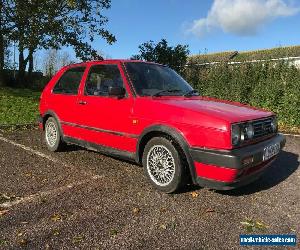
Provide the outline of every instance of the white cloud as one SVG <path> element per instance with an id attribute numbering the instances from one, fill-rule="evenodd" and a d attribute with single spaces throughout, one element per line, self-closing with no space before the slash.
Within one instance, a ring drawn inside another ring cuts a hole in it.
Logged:
<path id="1" fill-rule="evenodd" d="M 282 0 L 214 0 L 214 2 L 206 17 L 194 21 L 188 29 L 188 33 L 192 33 L 197 36 L 202 37 L 215 28 L 220 28 L 227 33 L 231 33 L 242 36 L 253 35 L 265 24 L 278 17 L 283 17 L 295 15 L 300 11 L 300 8 L 288 4 Z"/>

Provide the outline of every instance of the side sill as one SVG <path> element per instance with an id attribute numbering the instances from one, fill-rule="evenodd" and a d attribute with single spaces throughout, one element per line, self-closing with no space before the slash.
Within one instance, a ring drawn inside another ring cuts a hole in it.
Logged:
<path id="1" fill-rule="evenodd" d="M 74 144 L 88 149 L 94 151 L 99 152 L 103 154 L 119 158 L 132 161 L 132 162 L 136 162 L 135 157 L 135 153 L 127 152 L 129 151 L 124 151 L 109 147 L 93 143 L 78 139 L 72 137 L 64 136 L 63 139 L 63 141 L 69 144 Z"/>

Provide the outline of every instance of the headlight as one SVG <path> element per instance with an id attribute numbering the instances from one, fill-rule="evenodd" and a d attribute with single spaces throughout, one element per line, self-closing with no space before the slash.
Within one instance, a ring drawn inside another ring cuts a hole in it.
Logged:
<path id="1" fill-rule="evenodd" d="M 234 124 L 233 126 L 232 124 L 231 131 L 231 137 L 232 145 L 234 145 L 235 146 L 239 144 L 241 139 L 241 132 L 240 125 L 238 124 Z"/>
<path id="2" fill-rule="evenodd" d="M 254 137 L 254 128 L 252 124 L 253 123 L 242 123 L 238 124 L 233 124 L 231 128 L 231 135 L 232 145 L 235 146 L 246 140 L 251 139 Z"/>
<path id="3" fill-rule="evenodd" d="M 278 124 L 277 119 L 275 116 L 272 120 L 271 124 L 271 128 L 273 133 L 276 133 L 278 129 Z"/>
<path id="4" fill-rule="evenodd" d="M 245 133 L 247 137 L 247 139 L 252 139 L 254 135 L 254 128 L 252 124 L 251 123 L 247 123 L 249 124 L 246 124 L 244 129 L 245 131 Z"/>
<path id="5" fill-rule="evenodd" d="M 255 121 L 251 121 L 247 122 L 243 122 L 236 124 L 232 124 L 231 127 L 231 141 L 233 146 L 237 146 L 242 143 L 247 141 L 253 139 L 254 137 L 255 132 L 253 123 L 257 122 Z M 260 122 L 261 125 L 261 129 L 264 134 L 263 135 L 269 134 L 272 133 L 277 133 L 278 129 L 277 117 L 272 117 L 271 123 L 269 123 L 270 119 L 270 118 L 267 119 L 268 123 L 267 123 L 263 121 L 262 123 Z"/>

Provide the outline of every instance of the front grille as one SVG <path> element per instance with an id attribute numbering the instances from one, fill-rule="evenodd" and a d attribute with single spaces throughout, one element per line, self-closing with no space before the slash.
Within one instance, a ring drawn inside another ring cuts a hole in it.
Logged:
<path id="1" fill-rule="evenodd" d="M 273 118 L 270 117 L 270 118 L 263 119 L 255 121 L 253 121 L 254 133 L 254 137 L 252 138 L 259 138 L 264 136 L 269 135 L 274 133 L 273 130 L 271 123 L 272 123 Z"/>

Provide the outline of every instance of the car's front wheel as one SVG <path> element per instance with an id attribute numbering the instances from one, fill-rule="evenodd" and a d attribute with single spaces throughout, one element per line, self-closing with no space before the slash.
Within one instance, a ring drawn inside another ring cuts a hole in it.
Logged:
<path id="1" fill-rule="evenodd" d="M 155 137 L 150 140 L 146 145 L 144 150 L 143 155 L 142 161 L 145 173 L 152 185 L 159 190 L 166 193 L 170 193 L 174 192 L 184 185 L 186 178 L 186 174 L 184 162 L 180 154 L 178 149 L 167 139 L 163 137 Z"/>
<path id="2" fill-rule="evenodd" d="M 59 129 L 58 122 L 53 117 L 49 117 L 46 122 L 45 124 L 45 128 L 44 133 L 46 144 L 48 149 L 53 152 L 61 150 L 63 148 L 64 144 L 61 138 L 62 135 L 61 134 Z"/>

